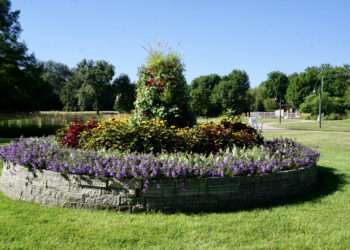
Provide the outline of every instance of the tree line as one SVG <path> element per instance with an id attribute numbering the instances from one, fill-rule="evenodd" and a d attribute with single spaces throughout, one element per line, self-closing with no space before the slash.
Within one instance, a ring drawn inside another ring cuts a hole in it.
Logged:
<path id="1" fill-rule="evenodd" d="M 119 111 L 128 112 L 132 109 L 135 96 L 135 86 L 127 75 L 122 74 L 114 78 L 115 72 L 114 66 L 105 61 L 82 60 L 73 70 L 66 65 L 54 61 L 42 62 L 38 61 L 33 54 L 29 53 L 27 47 L 24 42 L 20 40 L 21 26 L 18 20 L 20 12 L 11 10 L 11 2 L 8 0 L 0 0 L 0 112 L 21 112 L 41 110 L 61 110 L 74 111 L 79 110 L 83 111 L 88 110 L 110 110 L 114 109 Z"/>
<path id="2" fill-rule="evenodd" d="M 72 69 L 61 63 L 51 61 L 45 62 L 41 64 L 42 70 L 42 78 L 52 89 L 52 93 L 53 97 L 51 102 L 55 109 L 62 109 L 66 111 L 80 111 L 95 110 L 98 112 L 101 110 L 117 110 L 121 112 L 130 112 L 133 108 L 133 103 L 135 99 L 135 86 L 126 74 L 121 74 L 114 79 L 115 71 L 114 66 L 103 60 L 94 61 L 83 59 L 76 67 Z"/>
<path id="3" fill-rule="evenodd" d="M 64 110 L 68 111 L 103 110 L 117 110 L 123 112 L 129 112 L 134 109 L 136 86 L 125 73 L 115 77 L 115 69 L 113 65 L 103 60 L 92 61 L 84 59 L 73 68 L 61 63 L 52 61 L 42 62 L 38 61 L 33 54 L 30 54 L 24 42 L 20 40 L 21 27 L 18 20 L 20 12 L 11 10 L 11 4 L 9 0 L 0 0 L 0 112 L 20 112 L 42 110 Z M 304 71 L 288 75 L 279 71 L 274 71 L 268 74 L 266 80 L 256 87 L 251 88 L 248 74 L 243 70 L 235 69 L 227 75 L 212 74 L 198 77 L 193 80 L 190 85 L 186 85 L 186 90 L 189 94 L 191 106 L 196 115 L 205 116 L 217 116 L 225 113 L 234 115 L 252 111 L 272 111 L 278 109 L 280 104 L 284 109 L 298 110 L 316 115 L 318 111 L 319 96 L 321 89 L 321 78 L 325 79 L 322 98 L 323 110 L 326 115 L 335 114 L 343 116 L 350 110 L 350 65 L 334 66 L 327 64 L 318 66 L 308 67 Z"/>
<path id="4" fill-rule="evenodd" d="M 339 116 L 345 115 L 350 109 L 350 65 L 337 66 L 333 66 L 329 64 L 324 64 L 320 66 L 307 67 L 303 72 L 295 73 L 288 75 L 279 71 L 275 71 L 271 72 L 267 75 L 267 79 L 258 86 L 254 88 L 250 88 L 248 74 L 244 71 L 238 70 L 234 70 L 226 76 L 222 77 L 216 74 L 212 74 L 195 78 L 190 86 L 193 108 L 197 115 L 208 116 L 216 116 L 226 112 L 232 113 L 239 113 L 253 111 L 273 111 L 279 109 L 280 104 L 283 109 L 296 110 L 314 115 L 318 114 L 318 103 L 320 99 L 319 95 L 322 90 L 322 99 L 323 113 L 326 115 L 335 114 Z M 324 83 L 321 91 L 321 81 L 322 77 Z"/>

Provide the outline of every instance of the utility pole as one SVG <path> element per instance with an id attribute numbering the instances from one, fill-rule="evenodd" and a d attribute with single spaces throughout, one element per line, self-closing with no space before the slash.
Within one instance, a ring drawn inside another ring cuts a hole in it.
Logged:
<path id="1" fill-rule="evenodd" d="M 322 76 L 321 79 L 321 84 L 319 94 L 319 119 L 318 124 L 319 122 L 319 128 L 322 128 L 322 98 L 323 90 L 324 76 Z"/>

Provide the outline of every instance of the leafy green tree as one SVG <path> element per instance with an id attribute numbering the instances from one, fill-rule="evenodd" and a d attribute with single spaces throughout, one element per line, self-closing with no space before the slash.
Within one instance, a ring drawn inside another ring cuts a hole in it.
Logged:
<path id="1" fill-rule="evenodd" d="M 61 90 L 60 95 L 60 100 L 63 105 L 63 110 L 68 111 L 76 111 L 79 109 L 78 104 L 78 93 L 80 86 L 77 85 L 74 81 L 70 80 L 67 84 L 65 84 Z"/>
<path id="2" fill-rule="evenodd" d="M 104 108 L 103 104 L 106 97 L 107 89 L 109 89 L 111 85 L 111 81 L 114 75 L 114 66 L 110 64 L 105 61 L 95 61 L 83 59 L 77 66 L 73 71 L 73 73 L 68 83 L 64 87 L 61 92 L 61 101 L 63 102 L 65 110 L 75 110 L 79 107 L 80 110 L 87 110 L 94 109 L 98 115 L 101 108 Z"/>
<path id="3" fill-rule="evenodd" d="M 179 56 L 173 53 L 164 53 L 157 51 L 152 51 L 149 56 L 145 65 L 140 68 L 139 74 L 139 78 L 137 82 L 137 92 L 135 104 L 134 121 L 138 123 L 150 119 L 157 118 L 164 119 L 168 125 L 175 125 L 180 127 L 193 125 L 195 122 L 195 116 L 191 109 L 190 102 L 189 92 L 183 72 L 184 72 L 184 66 Z"/>
<path id="4" fill-rule="evenodd" d="M 334 67 L 328 64 L 324 64 L 318 67 L 309 67 L 303 72 L 289 76 L 289 84 L 286 95 L 286 98 L 289 104 L 294 108 L 299 108 L 301 104 L 305 101 L 308 96 L 312 95 L 312 93 L 319 93 L 320 89 L 321 80 L 322 76 L 324 79 L 324 83 L 323 90 L 328 93 L 329 97 L 336 97 L 343 98 L 344 95 L 347 89 L 350 84 L 350 69 L 349 65 L 338 66 Z"/>
<path id="5" fill-rule="evenodd" d="M 217 104 L 221 107 L 224 112 L 228 112 L 234 115 L 237 115 L 249 111 L 249 104 L 248 91 L 250 87 L 249 77 L 245 71 L 237 70 L 233 70 L 230 74 L 226 76 L 221 80 L 219 84 L 214 87 L 213 92 L 211 98 L 212 102 Z"/>
<path id="6" fill-rule="evenodd" d="M 268 74 L 268 78 L 263 84 L 266 90 L 267 96 L 276 100 L 277 103 L 281 102 L 284 103 L 285 101 L 285 97 L 288 86 L 288 77 L 283 73 L 279 71 L 273 71 Z"/>
<path id="7" fill-rule="evenodd" d="M 265 90 L 263 86 L 259 86 L 255 88 L 249 90 L 250 100 L 250 111 L 257 111 L 262 112 L 266 110 L 264 105 L 265 95 Z"/>
<path id="8" fill-rule="evenodd" d="M 42 69 L 36 60 L 34 56 L 27 53 L 27 48 L 24 43 L 19 41 L 21 31 L 21 27 L 18 20 L 20 12 L 11 10 L 11 2 L 7 0 L 0 0 L 0 83 L 0 111 L 4 112 L 23 111 L 27 111 L 43 109 L 49 105 L 48 101 L 48 97 L 53 90 L 43 82 L 40 77 Z"/>
<path id="9" fill-rule="evenodd" d="M 52 95 L 51 104 L 54 108 L 58 109 L 62 109 L 63 106 L 60 100 L 60 94 L 62 90 L 62 88 L 66 85 L 70 78 L 72 74 L 72 73 L 68 66 L 64 64 L 52 61 L 48 61 L 46 62 L 42 62 L 41 64 L 43 68 L 42 79 L 50 85 L 53 91 Z"/>
<path id="10" fill-rule="evenodd" d="M 344 100 L 344 104 L 346 105 L 346 109 L 349 110 L 350 110 L 350 85 L 347 89 L 346 93 L 345 91 Z"/>
<path id="11" fill-rule="evenodd" d="M 279 109 L 279 105 L 276 101 L 276 99 L 272 98 L 267 98 L 263 100 L 263 101 L 264 110 L 267 112 L 271 112 L 276 110 Z"/>
<path id="12" fill-rule="evenodd" d="M 96 93 L 94 87 L 91 85 L 93 84 L 84 83 L 77 91 L 76 98 L 77 96 L 77 104 L 80 111 L 92 110 L 95 108 L 96 102 Z"/>
<path id="13" fill-rule="evenodd" d="M 288 104 L 294 109 L 298 109 L 301 103 L 303 103 L 306 97 L 310 95 L 317 87 L 319 85 L 319 81 L 318 72 L 311 68 L 310 68 L 306 70 L 307 71 L 299 74 L 293 74 L 289 76 L 289 83 L 286 94 L 286 99 Z"/>
<path id="14" fill-rule="evenodd" d="M 344 114 L 345 110 L 344 99 L 343 99 L 339 97 L 331 97 L 328 92 L 324 92 L 322 96 L 322 113 L 326 115 L 332 114 Z M 320 99 L 318 95 L 312 94 L 305 98 L 305 100 L 300 106 L 300 111 L 305 113 L 309 113 L 315 116 L 317 116 L 319 111 L 319 101 Z"/>
<path id="15" fill-rule="evenodd" d="M 121 112 L 129 112 L 134 108 L 135 94 L 135 85 L 131 83 L 130 78 L 125 74 L 121 74 L 120 76 L 113 81 L 114 99 L 114 109 Z"/>
<path id="16" fill-rule="evenodd" d="M 349 68 L 345 66 L 343 67 L 334 67 L 328 64 L 323 64 L 322 66 L 321 64 L 319 71 L 320 73 L 319 78 L 324 77 L 324 90 L 329 93 L 330 96 L 339 97 L 345 96 L 344 95 L 349 85 L 350 87 L 350 73 Z"/>
<path id="17" fill-rule="evenodd" d="M 212 105 L 210 100 L 211 90 L 206 88 L 203 86 L 198 86 L 200 87 L 190 89 L 191 103 L 192 108 L 196 115 L 208 116 Z"/>
<path id="18" fill-rule="evenodd" d="M 220 82 L 221 78 L 219 75 L 215 74 L 209 74 L 211 75 L 200 76 L 196 78 L 192 81 L 191 86 L 193 88 L 203 87 L 207 89 L 212 89 Z"/>
<path id="19" fill-rule="evenodd" d="M 212 75 L 202 76 L 198 77 L 193 80 L 190 88 L 191 102 L 193 111 L 198 115 L 209 116 L 213 116 L 218 115 L 219 110 L 215 104 L 211 102 L 210 97 L 213 89 L 221 80 L 220 76 L 216 74 L 210 74 Z"/>

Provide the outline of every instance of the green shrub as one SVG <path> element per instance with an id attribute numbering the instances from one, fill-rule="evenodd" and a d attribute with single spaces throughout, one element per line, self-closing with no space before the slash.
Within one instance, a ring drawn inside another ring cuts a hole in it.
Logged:
<path id="1" fill-rule="evenodd" d="M 183 64 L 178 56 L 172 53 L 166 54 L 159 52 L 152 52 L 149 57 L 146 65 L 142 66 L 139 72 L 139 79 L 137 83 L 137 92 L 135 104 L 134 121 L 139 124 L 143 121 L 153 119 L 160 119 L 166 121 L 167 125 L 175 125 L 179 127 L 192 126 L 195 122 L 195 117 L 190 107 L 188 90 L 184 74 L 184 68 Z"/>
<path id="2" fill-rule="evenodd" d="M 301 113 L 300 115 L 301 119 L 308 120 L 313 120 L 316 118 L 310 113 Z"/>
<path id="3" fill-rule="evenodd" d="M 346 118 L 346 115 L 344 114 L 331 113 L 331 114 L 325 116 L 324 119 L 327 120 L 341 120 Z"/>
<path id="4" fill-rule="evenodd" d="M 279 106 L 277 102 L 272 98 L 267 98 L 263 100 L 263 104 L 265 111 L 274 111 L 279 109 Z"/>

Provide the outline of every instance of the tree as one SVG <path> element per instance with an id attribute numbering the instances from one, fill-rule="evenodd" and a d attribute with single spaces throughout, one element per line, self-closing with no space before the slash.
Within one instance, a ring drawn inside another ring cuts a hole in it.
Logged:
<path id="1" fill-rule="evenodd" d="M 52 61 L 48 61 L 46 62 L 42 62 L 41 64 L 43 68 L 42 79 L 49 84 L 52 88 L 53 92 L 53 96 L 51 100 L 51 103 L 54 108 L 58 109 L 62 109 L 63 105 L 60 99 L 60 95 L 63 87 L 66 85 L 70 78 L 72 74 L 72 73 L 68 66 L 64 64 Z"/>
<path id="2" fill-rule="evenodd" d="M 263 101 L 264 110 L 267 112 L 271 112 L 276 110 L 279 109 L 279 106 L 277 102 L 276 103 L 276 99 L 270 98 L 265 98 Z"/>
<path id="3" fill-rule="evenodd" d="M 66 84 L 65 84 L 61 90 L 60 95 L 60 100 L 63 105 L 63 110 L 68 111 L 77 111 L 78 109 L 78 99 L 77 95 L 79 90 L 79 88 L 76 84 L 76 83 L 71 80 Z"/>
<path id="4" fill-rule="evenodd" d="M 273 71 L 268 74 L 268 78 L 263 84 L 266 90 L 267 97 L 275 99 L 277 103 L 284 103 L 285 101 L 285 97 L 288 85 L 288 78 L 284 73 L 277 71 Z"/>
<path id="5" fill-rule="evenodd" d="M 210 112 L 212 104 L 210 100 L 211 92 L 211 90 L 206 88 L 203 86 L 198 86 L 200 87 L 190 89 L 191 103 L 192 108 L 196 115 L 208 116 Z"/>
<path id="6" fill-rule="evenodd" d="M 265 105 L 264 107 L 265 94 L 265 90 L 263 86 L 261 85 L 255 88 L 251 89 L 250 90 L 249 94 L 250 96 L 250 111 L 255 111 L 262 112 L 266 110 Z"/>
<path id="7" fill-rule="evenodd" d="M 293 74 L 289 76 L 289 82 L 286 94 L 286 99 L 288 104 L 294 109 L 298 109 L 301 103 L 303 103 L 306 97 L 310 95 L 317 87 L 319 85 L 319 81 L 318 72 L 314 69 L 310 68 L 306 70 L 307 71 L 299 74 Z"/>
<path id="8" fill-rule="evenodd" d="M 200 76 L 196 78 L 192 81 L 191 86 L 193 88 L 203 87 L 207 89 L 212 89 L 220 82 L 221 78 L 219 75 L 215 74 L 209 74 L 211 75 Z"/>
<path id="9" fill-rule="evenodd" d="M 344 99 L 343 99 L 339 97 L 331 97 L 328 92 L 324 92 L 322 96 L 322 113 L 326 115 L 332 114 L 344 114 L 345 110 Z M 309 113 L 315 116 L 318 115 L 319 109 L 319 101 L 320 99 L 318 95 L 313 94 L 305 98 L 305 100 L 300 106 L 300 110 L 305 113 Z"/>
<path id="10" fill-rule="evenodd" d="M 248 74 L 244 71 L 238 70 L 233 70 L 230 74 L 226 76 L 221 80 L 219 84 L 214 87 L 213 92 L 211 98 L 212 102 L 220 105 L 223 111 L 226 112 L 232 113 L 233 115 L 237 115 L 249 111 L 249 104 L 248 91 L 250 86 Z"/>
<path id="11" fill-rule="evenodd" d="M 137 92 L 135 104 L 134 121 L 137 123 L 150 119 L 159 118 L 165 120 L 168 125 L 173 125 L 181 127 L 188 126 L 192 126 L 195 122 L 195 117 L 190 106 L 190 99 L 186 82 L 183 72 L 184 72 L 184 66 L 179 56 L 173 53 L 165 53 L 158 51 L 151 51 L 151 52 L 145 65 L 140 68 L 139 74 L 139 78 L 137 82 Z"/>
<path id="12" fill-rule="evenodd" d="M 192 82 L 190 88 L 191 103 L 193 111 L 198 115 L 209 116 L 213 116 L 218 115 L 219 110 L 215 104 L 210 101 L 210 98 L 213 88 L 220 82 L 221 78 L 218 74 L 212 74 L 211 75 L 196 77 Z"/>
<path id="13" fill-rule="evenodd" d="M 344 65 L 344 67 L 334 67 L 328 64 L 324 64 L 320 66 L 319 70 L 320 74 L 319 73 L 319 78 L 324 77 L 324 90 L 328 92 L 330 96 L 337 97 L 342 97 L 346 91 L 348 86 L 350 86 L 350 73 L 349 68 Z"/>
<path id="14" fill-rule="evenodd" d="M 47 107 L 48 97 L 52 90 L 41 80 L 40 76 L 42 72 L 42 68 L 37 62 L 34 56 L 27 53 L 27 48 L 24 43 L 19 41 L 21 31 L 21 27 L 18 20 L 20 12 L 11 10 L 11 3 L 7 0 L 0 0 L 0 84 L 0 110 L 4 112 L 23 111 L 28 111 L 41 109 Z"/>
<path id="15" fill-rule="evenodd" d="M 348 86 L 347 90 L 344 96 L 344 104 L 346 105 L 346 109 L 349 110 L 350 110 L 350 86 Z"/>
<path id="16" fill-rule="evenodd" d="M 305 102 L 306 97 L 310 96 L 314 92 L 319 94 L 321 81 L 322 76 L 324 79 L 324 83 L 323 90 L 328 93 L 329 97 L 336 97 L 343 98 L 345 92 L 350 84 L 350 69 L 349 65 L 338 66 L 334 67 L 328 64 L 324 64 L 318 67 L 310 67 L 306 68 L 303 72 L 289 76 L 289 84 L 286 95 L 286 99 L 291 106 L 296 109 L 300 107 L 301 103 Z"/>
<path id="17" fill-rule="evenodd" d="M 135 94 L 135 85 L 131 83 L 130 78 L 125 74 L 121 74 L 120 76 L 113 81 L 114 101 L 114 109 L 121 112 L 129 112 L 134 108 Z"/>
<path id="18" fill-rule="evenodd" d="M 104 108 L 103 104 L 106 98 L 107 89 L 111 86 L 111 81 L 114 75 L 114 66 L 102 60 L 98 61 L 89 60 L 83 59 L 77 66 L 73 71 L 73 73 L 69 81 L 62 90 L 61 95 L 61 99 L 63 103 L 66 110 L 76 110 L 78 106 L 80 110 L 88 110 L 93 109 L 99 114 L 100 109 Z"/>
<path id="19" fill-rule="evenodd" d="M 96 93 L 94 87 L 91 85 L 93 84 L 84 83 L 78 90 L 76 95 L 77 97 L 77 104 L 79 108 L 80 111 L 93 110 L 96 106 Z"/>

